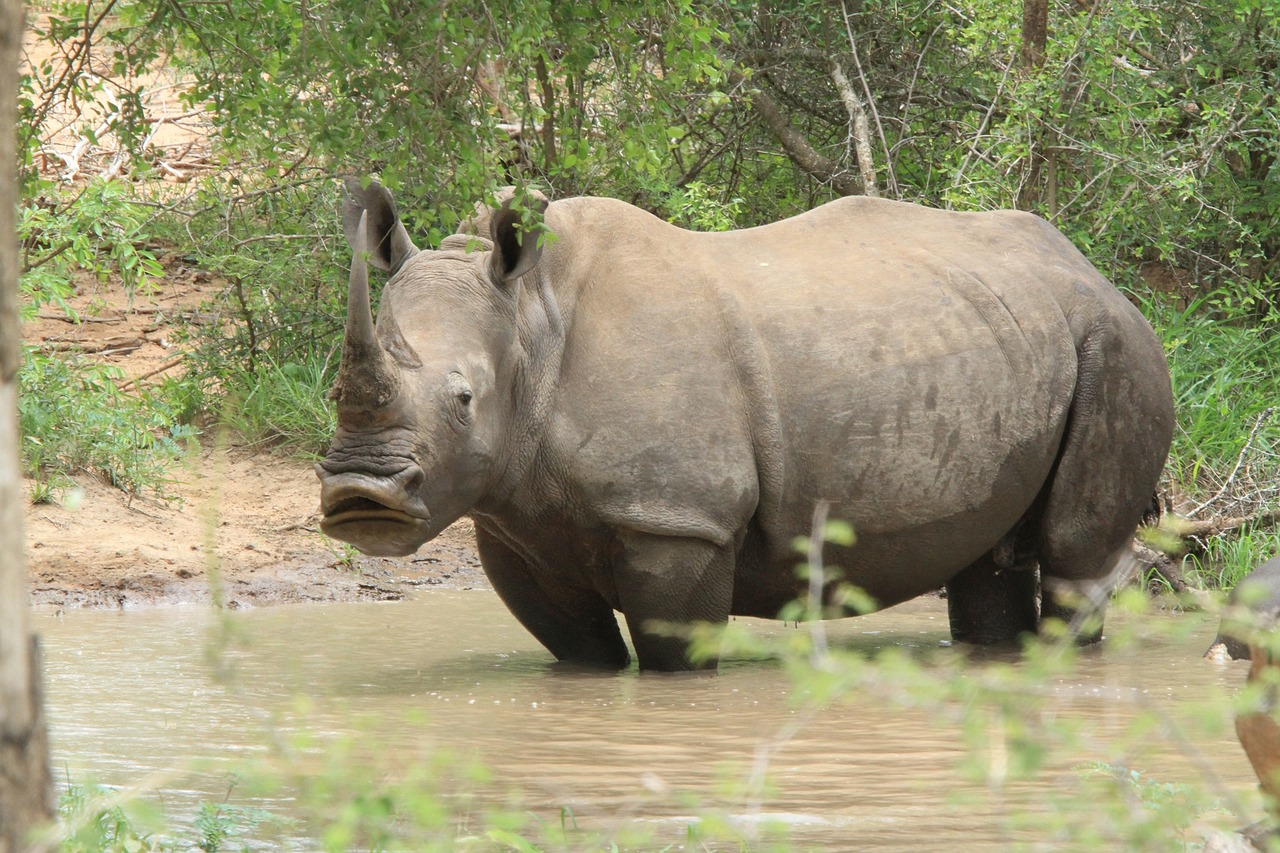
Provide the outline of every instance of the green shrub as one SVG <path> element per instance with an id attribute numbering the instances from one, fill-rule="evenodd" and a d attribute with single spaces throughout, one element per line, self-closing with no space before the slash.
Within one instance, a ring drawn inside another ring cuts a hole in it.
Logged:
<path id="1" fill-rule="evenodd" d="M 119 390 L 122 374 L 117 368 L 95 363 L 76 355 L 51 356 L 30 349 L 19 375 L 19 416 L 25 472 L 36 480 L 35 497 L 51 497 L 51 489 L 75 472 L 86 472 L 101 476 L 131 496 L 149 492 L 163 498 L 168 497 L 172 466 L 184 453 L 186 442 L 197 434 L 193 427 L 183 422 L 166 397 L 145 391 L 136 396 Z"/>
<path id="2" fill-rule="evenodd" d="M 146 827 L 165 827 L 165 816 L 145 799 L 122 797 L 108 787 L 68 784 L 59 800 L 59 853 L 177 853 L 194 849 L 209 853 L 233 849 L 249 851 L 245 836 L 264 824 L 281 822 L 279 818 L 262 809 L 227 803 L 201 803 L 190 832 L 194 837 L 188 842 L 181 837 L 184 833 L 172 836 L 159 832 L 148 832 Z"/>
<path id="3" fill-rule="evenodd" d="M 61 826 L 61 842 L 57 849 L 62 853 L 169 853 L 175 849 L 174 845 L 167 844 L 141 828 L 143 824 L 153 823 L 157 817 L 139 801 L 134 801 L 129 805 L 143 808 L 144 814 L 118 803 L 110 802 L 111 790 L 104 788 L 74 784 L 69 784 L 60 798 L 59 811 Z"/>

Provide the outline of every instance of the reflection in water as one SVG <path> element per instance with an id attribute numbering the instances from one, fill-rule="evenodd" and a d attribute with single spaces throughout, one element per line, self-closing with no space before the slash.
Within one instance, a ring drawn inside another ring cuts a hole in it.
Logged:
<path id="1" fill-rule="evenodd" d="M 200 800 L 222 800 L 232 772 L 303 730 L 326 740 L 356 733 L 386 773 L 423 764 L 440 748 L 491 767 L 502 789 L 522 790 L 522 806 L 554 823 L 565 805 L 583 826 L 612 826 L 622 818 L 650 821 L 679 841 L 691 806 L 680 794 L 751 817 L 743 800 L 725 792 L 724 780 L 747 780 L 761 747 L 772 746 L 768 759 L 770 786 L 755 814 L 782 820 L 797 840 L 831 849 L 989 849 L 1017 838 L 1035 839 L 1034 830 L 1010 828 L 1008 813 L 1039 814 L 1075 776 L 1071 765 L 1091 759 L 1126 764 L 1157 780 L 1204 779 L 1203 769 L 1155 733 L 1142 749 L 1111 755 L 1109 743 L 1132 721 L 1134 694 L 1168 710 L 1239 686 L 1245 667 L 1213 665 L 1198 659 L 1214 630 L 1203 617 L 1168 617 L 1199 620 L 1190 639 L 1087 655 L 1076 679 L 1053 685 L 1053 713 L 1067 711 L 1088 721 L 1081 753 L 1063 757 L 1034 782 L 1008 786 L 998 797 L 954 771 L 966 754 L 959 725 L 929 709 L 905 709 L 876 697 L 857 697 L 809 717 L 791 700 L 788 676 L 777 662 L 725 659 L 717 677 L 674 677 L 564 672 L 513 620 L 492 593 L 441 591 L 405 603 L 285 606 L 231 615 L 232 643 L 219 656 L 226 679 L 216 678 L 207 654 L 216 620 L 202 607 L 37 616 L 45 645 L 49 714 L 56 768 L 64 778 L 160 789 L 168 808 L 189 813 Z M 899 644 L 949 657 L 945 604 L 929 598 L 870 616 L 828 624 L 833 645 L 868 652 Z M 1229 726 L 1197 739 L 1205 763 L 1224 781 L 1224 792 L 1257 816 L 1254 780 Z M 755 632 L 780 635 L 796 628 L 748 619 Z M 257 804 L 288 812 L 287 793 Z"/>

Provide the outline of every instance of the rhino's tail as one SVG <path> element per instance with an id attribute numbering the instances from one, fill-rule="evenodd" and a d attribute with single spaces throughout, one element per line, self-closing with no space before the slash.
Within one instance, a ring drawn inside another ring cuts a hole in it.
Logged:
<path id="1" fill-rule="evenodd" d="M 1144 511 L 1141 519 L 1140 526 L 1157 526 L 1164 514 L 1159 492 L 1154 491 Z"/>

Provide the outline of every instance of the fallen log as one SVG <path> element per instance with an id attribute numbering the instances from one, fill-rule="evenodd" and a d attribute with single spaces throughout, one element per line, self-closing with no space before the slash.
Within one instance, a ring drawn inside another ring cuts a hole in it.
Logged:
<path id="1" fill-rule="evenodd" d="M 1266 527 L 1276 525 L 1280 520 L 1280 510 L 1267 510 L 1248 515 L 1210 518 L 1206 519 L 1179 519 L 1172 525 L 1172 529 L 1184 538 L 1196 536 L 1213 536 L 1249 525 Z"/>

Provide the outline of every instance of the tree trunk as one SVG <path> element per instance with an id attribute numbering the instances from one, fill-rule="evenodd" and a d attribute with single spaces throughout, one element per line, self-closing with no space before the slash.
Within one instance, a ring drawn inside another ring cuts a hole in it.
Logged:
<path id="1" fill-rule="evenodd" d="M 1048 0 L 1024 0 L 1023 9 L 1021 58 L 1025 69 L 1039 69 L 1044 65 L 1047 42 Z"/>
<path id="2" fill-rule="evenodd" d="M 838 60 L 833 58 L 831 64 L 831 75 L 849 117 L 850 133 L 863 186 L 863 194 L 872 197 L 879 196 L 872 153 L 870 128 L 866 108 L 852 86 Z"/>
<path id="3" fill-rule="evenodd" d="M 21 355 L 17 309 L 18 250 L 15 228 L 15 213 L 18 201 L 16 165 L 16 101 L 23 15 L 22 0 L 0 0 L 0 853 L 14 853 L 28 849 L 31 830 L 52 818 L 52 793 L 46 732 L 42 710 L 38 648 L 29 626 L 28 598 L 23 549 L 21 480 L 17 415 L 17 376 Z"/>
<path id="4" fill-rule="evenodd" d="M 1053 150 L 1055 135 L 1048 125 L 1044 125 L 1033 135 L 1032 150 L 1023 165 L 1023 179 L 1015 204 L 1019 209 L 1030 210 L 1043 200 L 1048 202 L 1047 214 L 1051 220 L 1057 213 L 1057 162 Z M 1024 73 L 1033 75 L 1044 67 L 1046 56 L 1048 16 L 1048 0 L 1023 0 L 1023 12 L 1021 34 L 1021 60 Z M 1046 169 L 1048 188 L 1042 193 L 1041 185 Z"/>
<path id="5" fill-rule="evenodd" d="M 536 62 L 536 75 L 542 97 L 542 104 L 545 115 L 540 133 L 543 147 L 544 172 L 549 176 L 556 163 L 557 155 L 556 148 L 555 117 L 556 107 L 554 81 L 551 79 L 544 56 L 538 55 Z"/>

